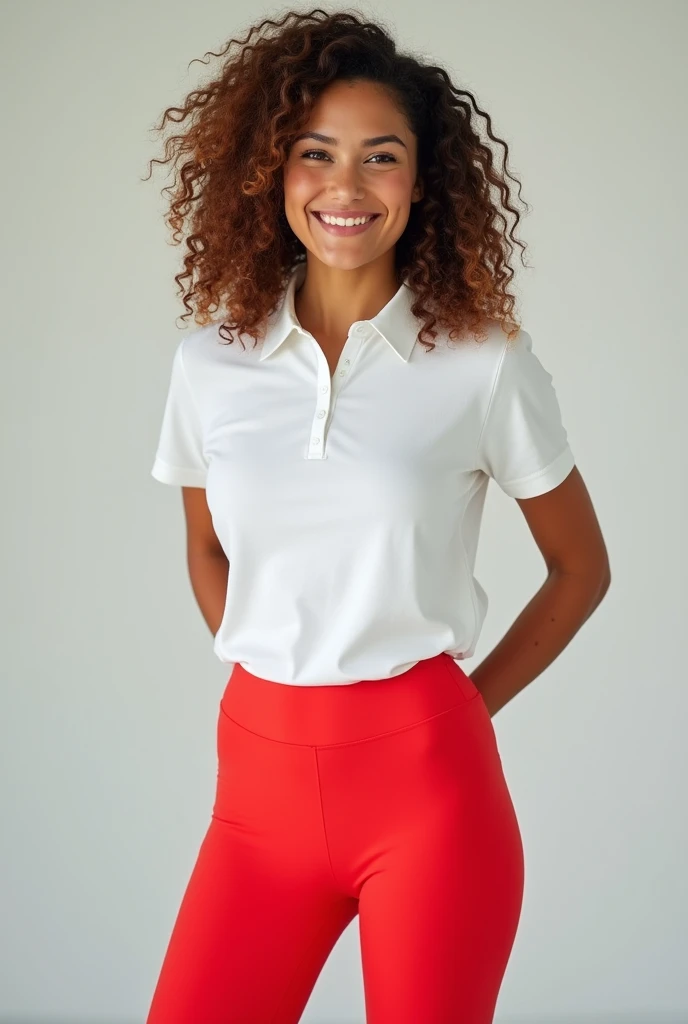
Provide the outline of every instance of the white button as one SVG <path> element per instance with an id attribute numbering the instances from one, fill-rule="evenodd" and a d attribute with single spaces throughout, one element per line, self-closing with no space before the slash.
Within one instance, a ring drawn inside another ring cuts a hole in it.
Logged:
<path id="1" fill-rule="evenodd" d="M 346 374 L 346 370 L 343 369 L 339 371 L 339 375 L 342 376 L 343 376 Z"/>
<path id="2" fill-rule="evenodd" d="M 312 442 L 315 446 L 316 445 L 320 443 L 320 438 L 316 437 L 315 437 Z"/>
<path id="3" fill-rule="evenodd" d="M 319 410 L 317 414 L 319 419 L 325 416 L 326 415 L 326 411 L 324 410 Z"/>
<path id="4" fill-rule="evenodd" d="M 324 385 L 320 387 L 321 394 L 322 393 L 326 393 L 328 390 L 328 386 L 326 385 Z"/>
<path id="5" fill-rule="evenodd" d="M 344 362 L 347 366 L 348 365 L 350 364 L 350 360 L 348 358 L 344 360 Z"/>
<path id="6" fill-rule="evenodd" d="M 355 328 L 356 332 L 359 333 L 363 333 L 365 330 L 365 326 L 362 324 L 357 324 Z"/>

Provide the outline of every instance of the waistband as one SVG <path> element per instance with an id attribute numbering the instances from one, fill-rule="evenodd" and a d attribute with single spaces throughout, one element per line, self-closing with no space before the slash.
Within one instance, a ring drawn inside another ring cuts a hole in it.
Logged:
<path id="1" fill-rule="evenodd" d="M 443 653 L 420 661 L 399 675 L 385 679 L 363 680 L 348 684 L 305 686 L 285 684 L 255 676 L 238 663 L 234 665 L 220 702 L 222 711 L 241 726 L 264 737 L 284 742 L 318 745 L 355 742 L 407 727 L 471 701 L 480 696 L 475 685 L 449 654 Z"/>

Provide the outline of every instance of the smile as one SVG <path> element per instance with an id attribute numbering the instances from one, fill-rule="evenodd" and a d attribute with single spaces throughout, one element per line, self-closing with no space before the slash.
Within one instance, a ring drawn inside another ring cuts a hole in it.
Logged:
<path id="1" fill-rule="evenodd" d="M 349 224 L 327 223 L 319 213 L 312 213 L 312 215 L 322 229 L 333 235 L 342 236 L 356 235 L 365 232 L 380 215 L 376 214 L 369 217 L 362 223 L 347 225 Z M 354 220 L 357 218 L 347 217 L 346 220 Z M 346 219 L 341 217 L 336 219 L 341 220 Z"/>

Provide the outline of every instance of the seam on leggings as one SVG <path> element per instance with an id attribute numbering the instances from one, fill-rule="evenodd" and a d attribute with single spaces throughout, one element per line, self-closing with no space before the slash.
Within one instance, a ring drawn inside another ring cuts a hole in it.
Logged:
<path id="1" fill-rule="evenodd" d="M 341 883 L 337 878 L 333 866 L 326 828 L 320 773 L 317 748 L 313 746 L 313 751 L 315 763 L 319 801 L 323 834 L 328 861 L 330 869 L 334 882 L 341 891 L 345 891 Z"/>
<path id="2" fill-rule="evenodd" d="M 220 701 L 220 712 L 239 728 L 259 738 L 271 742 L 298 747 L 309 748 L 328 749 L 364 743 L 413 729 L 442 716 L 446 715 L 460 707 L 468 707 L 481 697 L 480 691 L 476 690 L 476 694 L 467 699 L 463 699 L 453 706 L 419 721 L 414 722 L 408 725 L 356 740 L 344 741 L 339 743 L 317 744 L 295 743 L 291 741 L 277 739 L 255 732 L 233 719 L 226 711 Z"/>

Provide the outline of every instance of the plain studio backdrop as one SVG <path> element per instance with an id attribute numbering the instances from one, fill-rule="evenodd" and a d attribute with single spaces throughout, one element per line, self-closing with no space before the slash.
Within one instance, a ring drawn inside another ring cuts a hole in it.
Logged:
<path id="1" fill-rule="evenodd" d="M 181 308 L 173 278 L 182 260 L 162 220 L 164 170 L 142 182 L 162 143 L 150 127 L 209 73 L 205 64 L 188 64 L 261 19 L 289 9 L 241 2 L 29 2 L 3 3 L 2 310 L 3 539 L 0 1021 L 142 1023 L 181 897 L 209 818 L 215 782 L 215 716 L 231 666 L 219 663 L 188 582 L 180 488 L 163 486 L 150 477 Z M 554 381 L 573 452 L 590 491 L 608 545 L 613 581 L 605 600 L 558 659 L 494 718 L 498 742 L 525 843 L 526 885 L 521 922 L 498 1002 L 497 1022 L 593 1023 L 688 1021 L 688 915 L 686 799 L 686 439 L 686 62 L 688 4 L 681 2 L 395 2 L 358 8 L 391 28 L 400 44 L 443 64 L 492 116 L 531 209 L 517 230 L 529 246 L 525 270 L 515 254 L 517 311 Z M 468 672 L 488 653 L 545 578 L 545 567 L 515 502 L 490 484 L 475 574 L 490 595 L 489 615 Z M 338 941 L 312 993 L 303 1024 L 350 1024 L 364 1020 L 357 919 Z"/>

